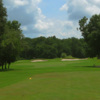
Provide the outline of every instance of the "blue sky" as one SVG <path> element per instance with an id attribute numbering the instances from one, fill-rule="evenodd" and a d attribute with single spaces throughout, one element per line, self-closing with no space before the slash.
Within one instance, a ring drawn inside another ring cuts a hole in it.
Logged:
<path id="1" fill-rule="evenodd" d="M 46 37 L 50 36 L 54 36 L 54 35 L 58 38 L 68 38 L 73 37 L 80 38 L 82 37 L 81 34 L 76 28 L 80 26 L 78 26 L 78 21 L 83 17 L 85 16 L 89 18 L 94 14 L 100 14 L 100 0 L 63 0 L 3 0 L 4 4 L 4 5 L 7 9 L 8 16 L 8 20 L 18 20 L 21 24 L 21 29 L 23 30 L 23 34 L 27 37 L 36 38 L 34 37 L 44 36 Z"/>
<path id="2" fill-rule="evenodd" d="M 43 0 L 43 2 L 41 2 L 39 6 L 41 9 L 43 14 L 49 18 L 52 18 L 55 19 L 53 18 L 57 19 L 55 18 L 60 19 L 62 20 L 67 18 L 64 17 L 66 16 L 66 12 L 63 12 L 59 10 L 60 7 L 66 3 L 66 1 L 64 0 Z"/>

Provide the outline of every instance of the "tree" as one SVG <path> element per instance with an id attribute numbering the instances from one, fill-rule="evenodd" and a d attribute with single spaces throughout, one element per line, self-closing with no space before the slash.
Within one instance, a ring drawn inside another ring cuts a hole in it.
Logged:
<path id="1" fill-rule="evenodd" d="M 21 41 L 21 46 L 20 59 L 33 59 L 35 57 L 34 50 L 34 46 L 32 42 L 34 41 L 30 38 L 26 37 L 24 37 Z"/>
<path id="2" fill-rule="evenodd" d="M 86 17 L 85 17 L 80 20 L 79 22 L 80 28 L 79 28 L 82 33 L 83 36 L 88 45 L 89 49 L 88 50 L 90 55 L 88 56 L 92 57 L 97 56 L 99 59 L 100 57 L 100 44 L 99 46 L 100 42 L 100 14 L 98 15 L 93 15 L 90 19 L 89 21 Z"/>
<path id="3" fill-rule="evenodd" d="M 3 70 L 3 65 L 5 65 L 5 69 L 7 69 L 6 66 L 8 63 L 8 69 L 11 63 L 12 62 L 16 61 L 17 56 L 18 57 L 20 49 L 20 42 L 22 38 L 22 35 L 18 21 L 13 21 L 9 23 L 11 24 L 10 25 L 8 25 L 9 21 L 6 25 L 5 30 L 5 34 L 2 35 L 2 39 L 1 43 L 2 53 L 1 57 L 2 61 L 1 64 L 2 62 L 2 68 Z M 12 23 L 16 23 L 14 24 L 12 26 Z M 16 25 L 17 28 L 15 28 Z M 11 25 L 12 27 L 9 26 Z"/>
<path id="4" fill-rule="evenodd" d="M 0 37 L 3 33 L 4 34 L 5 25 L 7 20 L 7 14 L 5 6 L 4 8 L 3 5 L 2 0 L 0 0 Z"/>
<path id="5" fill-rule="evenodd" d="M 7 8 L 3 7 L 3 3 L 2 0 L 0 0 L 0 67 L 1 65 L 3 70 L 3 66 L 4 62 L 2 58 L 3 54 L 2 52 L 3 50 L 1 46 L 2 36 L 4 34 L 6 22 L 7 20 L 7 14 L 6 9 Z"/>
<path id="6" fill-rule="evenodd" d="M 66 53 L 62 53 L 61 56 L 61 58 L 66 58 L 67 57 Z"/>

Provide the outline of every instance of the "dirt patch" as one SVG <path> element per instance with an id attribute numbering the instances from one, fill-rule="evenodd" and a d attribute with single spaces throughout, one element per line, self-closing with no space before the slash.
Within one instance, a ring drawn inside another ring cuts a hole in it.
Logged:
<path id="1" fill-rule="evenodd" d="M 43 62 L 48 60 L 32 60 L 34 61 L 30 61 L 33 62 Z"/>
<path id="2" fill-rule="evenodd" d="M 86 60 L 84 59 L 63 59 L 60 61 L 73 61 L 82 60 Z"/>

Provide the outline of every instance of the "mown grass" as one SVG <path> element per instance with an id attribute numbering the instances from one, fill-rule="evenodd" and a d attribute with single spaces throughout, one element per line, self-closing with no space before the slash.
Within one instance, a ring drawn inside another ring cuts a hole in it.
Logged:
<path id="1" fill-rule="evenodd" d="M 94 59 L 90 59 L 75 61 L 66 61 L 62 62 L 61 59 L 49 59 L 48 61 L 42 62 L 34 62 L 34 63 L 29 60 L 21 60 L 16 62 L 11 65 L 11 70 L 7 71 L 0 71 L 0 100 L 86 100 L 99 100 L 100 98 L 100 94 L 99 96 L 100 90 L 100 68 L 94 67 L 100 65 L 100 60 L 97 60 L 95 57 Z M 30 80 L 29 78 L 31 77 L 32 79 Z"/>

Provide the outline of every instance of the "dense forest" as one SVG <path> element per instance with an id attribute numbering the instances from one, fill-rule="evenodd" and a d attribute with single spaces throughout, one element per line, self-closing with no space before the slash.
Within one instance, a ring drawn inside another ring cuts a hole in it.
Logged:
<path id="1" fill-rule="evenodd" d="M 87 47 L 86 43 L 85 43 L 84 39 L 79 39 L 72 37 L 73 38 L 63 39 L 59 39 L 54 36 L 50 37 L 41 37 L 43 36 L 36 38 L 31 39 L 33 38 L 30 38 L 26 37 L 22 39 L 21 46 L 22 44 L 21 49 L 20 58 L 28 59 L 39 58 L 57 58 L 62 57 L 62 54 L 65 53 L 67 57 L 68 56 L 71 56 L 79 58 L 83 58 L 87 57 L 86 51 Z"/>

